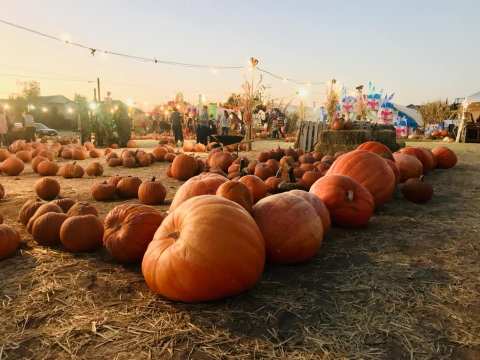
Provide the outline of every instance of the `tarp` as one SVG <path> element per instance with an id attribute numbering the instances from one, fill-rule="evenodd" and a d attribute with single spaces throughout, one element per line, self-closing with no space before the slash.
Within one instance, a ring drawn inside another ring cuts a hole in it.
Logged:
<path id="1" fill-rule="evenodd" d="M 474 103 L 480 103 L 480 92 L 475 93 L 465 98 L 464 102 L 467 106 Z"/>
<path id="2" fill-rule="evenodd" d="M 389 103 L 391 108 L 392 108 L 398 112 L 399 117 L 405 117 L 411 125 L 407 125 L 410 127 L 415 127 L 417 126 L 413 126 L 413 123 L 420 127 L 424 127 L 424 123 L 422 115 L 418 111 L 399 104 Z"/>

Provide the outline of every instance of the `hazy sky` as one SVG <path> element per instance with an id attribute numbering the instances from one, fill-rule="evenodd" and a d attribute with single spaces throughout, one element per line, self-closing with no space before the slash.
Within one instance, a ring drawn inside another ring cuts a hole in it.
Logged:
<path id="1" fill-rule="evenodd" d="M 97 47 L 162 59 L 207 64 L 244 65 L 250 56 L 258 57 L 261 66 L 280 75 L 312 81 L 322 81 L 334 78 L 350 86 L 371 81 L 379 88 L 396 93 L 395 101 L 404 104 L 464 96 L 480 90 L 480 1 L 407 0 L 401 1 L 247 1 L 241 1 L 81 0 L 1 0 L 0 18 L 55 35 L 68 33 L 73 40 Z M 0 98 L 19 90 L 18 80 L 27 79 L 7 74 L 30 76 L 39 80 L 43 95 L 62 93 L 70 97 L 76 92 L 93 97 L 93 85 L 85 82 L 66 82 L 59 79 L 91 80 L 98 76 L 102 79 L 104 95 L 107 89 L 118 99 L 132 98 L 138 103 L 163 101 L 181 90 L 188 100 L 195 100 L 199 94 L 205 94 L 209 100 L 223 100 L 233 91 L 239 91 L 246 71 L 230 70 L 213 74 L 209 71 L 143 63 L 114 57 L 91 56 L 87 51 L 38 37 L 0 24 Z M 272 97 L 290 97 L 298 90 L 298 86 L 265 77 L 263 83 L 268 86 Z M 312 86 L 307 100 L 320 102 L 325 92 L 324 86 Z"/>

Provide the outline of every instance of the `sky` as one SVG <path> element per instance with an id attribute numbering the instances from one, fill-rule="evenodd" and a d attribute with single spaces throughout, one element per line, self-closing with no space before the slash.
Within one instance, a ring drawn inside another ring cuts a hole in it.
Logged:
<path id="1" fill-rule="evenodd" d="M 394 102 L 405 104 L 462 97 L 480 90 L 480 1 L 409 0 L 399 1 L 312 1 L 268 0 L 256 1 L 204 0 L 200 1 L 126 0 L 1 0 L 0 18 L 56 36 L 67 34 L 72 40 L 97 48 L 102 48 L 135 55 L 174 61 L 214 65 L 245 66 L 252 55 L 260 60 L 259 66 L 282 76 L 314 82 L 323 82 L 334 78 L 351 89 L 360 84 L 371 82 L 388 93 L 395 93 Z M 0 24 L 0 99 L 20 91 L 22 80 L 40 80 L 42 95 L 62 94 L 71 98 L 76 92 L 92 98 L 94 84 L 86 82 L 100 77 L 103 95 L 110 90 L 115 99 L 133 99 L 137 105 L 145 107 L 171 99 L 180 91 L 190 102 L 196 102 L 201 93 L 210 101 L 224 101 L 231 92 L 241 92 L 241 84 L 252 75 L 248 70 L 220 70 L 214 73 L 208 69 L 193 69 L 135 61 L 111 56 L 91 56 L 88 50 L 76 48 Z M 271 98 L 289 100 L 304 86 L 283 82 L 264 75 L 262 82 Z M 309 103 L 321 103 L 325 96 L 325 85 L 307 87 L 305 101 Z"/>

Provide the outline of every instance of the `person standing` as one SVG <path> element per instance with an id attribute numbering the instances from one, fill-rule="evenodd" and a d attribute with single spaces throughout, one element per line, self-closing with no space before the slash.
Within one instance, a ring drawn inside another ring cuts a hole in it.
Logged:
<path id="1" fill-rule="evenodd" d="M 182 147 L 184 139 L 183 136 L 182 117 L 180 113 L 176 107 L 175 107 L 172 112 L 170 116 L 170 120 L 173 133 L 174 133 L 175 141 L 176 146 L 178 146 L 179 141 Z"/>
<path id="2" fill-rule="evenodd" d="M 9 144 L 7 142 L 8 122 L 8 118 L 3 106 L 0 106 L 0 145 L 1 147 L 5 147 Z"/>
<path id="3" fill-rule="evenodd" d="M 24 114 L 23 118 L 24 122 L 25 136 L 25 140 L 32 142 L 35 140 L 35 135 L 34 118 L 30 111 L 29 111 L 25 113 Z"/>
<path id="4" fill-rule="evenodd" d="M 209 121 L 208 110 L 207 106 L 203 106 L 198 122 L 198 129 L 197 142 L 207 145 L 208 141 L 209 129 Z"/>
<path id="5" fill-rule="evenodd" d="M 222 115 L 220 120 L 221 122 L 221 135 L 228 135 L 230 127 L 230 116 L 227 111 L 228 110 L 224 110 L 223 115 Z"/>

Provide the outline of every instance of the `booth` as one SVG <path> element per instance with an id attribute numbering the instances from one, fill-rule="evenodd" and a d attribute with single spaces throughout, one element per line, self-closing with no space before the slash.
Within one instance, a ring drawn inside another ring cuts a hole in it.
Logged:
<path id="1" fill-rule="evenodd" d="M 461 122 L 457 133 L 456 142 L 480 142 L 480 92 L 478 92 L 465 98 L 461 106 Z"/>

